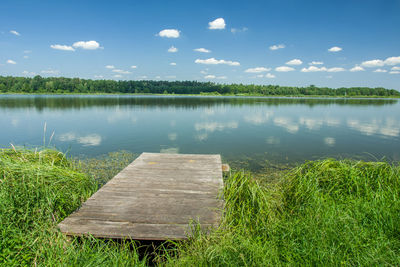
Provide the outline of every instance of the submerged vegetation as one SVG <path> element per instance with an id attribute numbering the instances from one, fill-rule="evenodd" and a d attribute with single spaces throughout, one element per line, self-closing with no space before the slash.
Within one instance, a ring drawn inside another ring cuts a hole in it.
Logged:
<path id="1" fill-rule="evenodd" d="M 126 266 L 156 264 L 172 266 L 205 265 L 251 266 L 272 265 L 400 265 L 400 166 L 382 162 L 340 161 L 331 159 L 309 162 L 281 173 L 280 179 L 274 179 L 274 183 L 268 183 L 242 171 L 234 172 L 226 177 L 224 191 L 226 204 L 221 226 L 207 235 L 198 231 L 189 240 L 175 243 L 167 249 L 160 248 L 151 255 L 139 251 L 140 244 L 128 241 L 117 243 L 110 240 L 101 240 L 88 237 L 68 239 L 56 229 L 56 224 L 73 211 L 97 189 L 98 180 L 102 183 L 120 169 L 102 161 L 110 161 L 108 157 L 80 162 L 66 158 L 62 153 L 51 150 L 35 151 L 4 149 L 0 151 L 0 264 L 21 265 Z M 122 153 L 109 156 L 130 160 L 130 155 Z"/>
<path id="2" fill-rule="evenodd" d="M 30 93 L 51 94 L 55 93 L 60 94 L 70 93 L 93 94 L 99 93 L 114 94 L 118 93 L 127 94 L 191 94 L 214 95 L 245 95 L 268 96 L 309 96 L 356 97 L 400 97 L 400 92 L 393 89 L 360 87 L 344 88 L 335 89 L 326 87 L 317 87 L 313 85 L 306 87 L 301 87 L 270 85 L 264 85 L 224 84 L 220 84 L 209 82 L 187 81 L 160 81 L 144 80 L 140 81 L 134 80 L 126 81 L 122 80 L 118 81 L 110 80 L 95 80 L 75 78 L 55 77 L 51 77 L 45 78 L 38 75 L 32 78 L 22 77 L 0 76 L 0 93 Z"/>

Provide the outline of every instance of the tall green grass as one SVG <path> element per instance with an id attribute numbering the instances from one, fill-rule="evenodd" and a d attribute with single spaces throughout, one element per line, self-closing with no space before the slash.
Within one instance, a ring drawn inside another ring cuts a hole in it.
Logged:
<path id="1" fill-rule="evenodd" d="M 185 266 L 193 265 L 238 266 L 320 265 L 400 265 L 400 167 L 380 162 L 372 163 L 349 161 L 328 160 L 309 162 L 292 170 L 283 177 L 281 182 L 267 187 L 261 187 L 260 183 L 245 173 L 237 173 L 225 180 L 225 189 L 226 211 L 220 228 L 209 236 L 199 235 L 186 243 L 182 243 L 178 249 L 178 256 L 169 258 L 169 264 Z"/>
<path id="2" fill-rule="evenodd" d="M 309 162 L 282 174 L 281 179 L 275 179 L 270 183 L 256 179 L 248 173 L 236 172 L 226 177 L 224 189 L 225 209 L 220 227 L 207 234 L 202 233 L 199 229 L 186 241 L 177 242 L 167 248 L 156 250 L 155 255 L 139 252 L 138 243 L 127 241 L 117 242 L 86 237 L 68 239 L 57 230 L 56 224 L 73 211 L 96 190 L 99 183 L 94 177 L 103 182 L 123 166 L 113 168 L 99 159 L 83 163 L 67 159 L 58 151 L 46 150 L 39 152 L 9 149 L 0 151 L 0 265 L 85 266 L 133 266 L 153 264 L 172 266 L 268 266 L 295 265 L 400 265 L 400 167 L 380 162 L 373 163 L 329 160 Z"/>

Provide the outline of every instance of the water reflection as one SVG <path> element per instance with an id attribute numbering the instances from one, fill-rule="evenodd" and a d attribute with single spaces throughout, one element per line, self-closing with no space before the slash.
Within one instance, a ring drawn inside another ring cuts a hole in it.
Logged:
<path id="1" fill-rule="evenodd" d="M 373 159 L 384 157 L 395 160 L 400 160 L 400 103 L 394 99 L 325 99 L 281 98 L 196 97 L 70 96 L 4 96 L 0 97 L 0 122 L 6 130 L 0 133 L 0 144 L 6 147 L 9 143 L 35 146 L 43 144 L 43 124 L 47 122 L 48 132 L 55 132 L 54 144 L 60 149 L 74 155 L 97 155 L 119 150 L 127 150 L 135 153 L 148 152 L 177 153 L 219 153 L 227 161 L 243 159 L 252 166 L 262 166 L 265 161 L 281 163 L 295 162 L 326 157 L 347 157 Z"/>

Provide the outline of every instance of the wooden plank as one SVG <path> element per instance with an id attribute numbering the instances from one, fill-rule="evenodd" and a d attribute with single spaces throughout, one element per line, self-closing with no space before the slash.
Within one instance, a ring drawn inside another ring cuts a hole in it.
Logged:
<path id="1" fill-rule="evenodd" d="M 194 221 L 200 224 L 203 230 L 208 231 L 211 227 L 215 227 L 219 224 L 222 212 L 223 202 L 221 198 L 223 185 L 221 159 L 219 155 L 176 154 L 142 153 L 138 158 L 119 173 L 84 203 L 80 209 L 72 214 L 59 224 L 60 231 L 70 235 L 83 235 L 90 234 L 96 237 L 111 238 L 129 238 L 141 240 L 153 240 L 184 239 L 191 233 L 190 222 Z"/>

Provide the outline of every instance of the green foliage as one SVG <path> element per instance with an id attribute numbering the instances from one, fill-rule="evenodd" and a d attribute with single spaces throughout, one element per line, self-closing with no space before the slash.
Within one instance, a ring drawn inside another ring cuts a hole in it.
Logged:
<path id="1" fill-rule="evenodd" d="M 38 75 L 33 78 L 4 76 L 0 76 L 0 93 L 45 93 L 49 94 L 56 93 L 78 93 L 91 94 L 102 93 L 159 94 L 191 94 L 214 95 L 248 95 L 271 96 L 365 96 L 388 97 L 400 97 L 400 92 L 392 89 L 360 87 L 334 89 L 325 87 L 316 87 L 313 85 L 306 87 L 296 87 L 272 85 L 219 84 L 208 82 L 186 81 L 138 81 L 90 80 L 75 78 L 53 77 L 44 78 Z"/>
<path id="2" fill-rule="evenodd" d="M 208 236 L 199 234 L 188 242 L 180 245 L 178 256 L 169 258 L 169 265 L 189 266 L 193 265 L 230 266 L 331 265 L 400 265 L 400 167 L 381 162 L 375 163 L 328 160 L 310 162 L 292 170 L 280 182 L 268 188 L 262 187 L 251 176 L 238 172 L 226 180 L 224 195 L 226 202 L 226 210 L 221 227 Z"/>
<path id="3" fill-rule="evenodd" d="M 44 150 L 39 152 L 20 150 L 2 149 L 0 153 L 0 265 L 15 266 L 39 265 L 50 266 L 64 265 L 69 266 L 79 266 L 145 265 L 145 260 L 140 264 L 135 244 L 131 242 L 116 243 L 111 241 L 98 240 L 90 238 L 76 238 L 69 241 L 56 229 L 56 225 L 68 215 L 78 208 L 83 201 L 96 191 L 97 185 L 94 179 L 77 171 L 72 162 L 66 159 L 62 153 L 51 150 Z"/>

